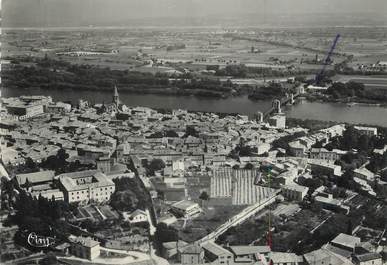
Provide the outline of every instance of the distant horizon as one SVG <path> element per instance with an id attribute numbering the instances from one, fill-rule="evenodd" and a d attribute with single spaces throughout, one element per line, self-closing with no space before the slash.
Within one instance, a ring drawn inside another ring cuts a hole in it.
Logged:
<path id="1" fill-rule="evenodd" d="M 159 26 L 172 25 L 177 20 L 180 26 L 192 26 L 203 25 L 210 26 L 220 24 L 236 24 L 246 26 L 258 26 L 262 24 L 280 24 L 283 17 L 288 17 L 284 23 L 290 26 L 294 24 L 317 24 L 324 26 L 332 23 L 345 24 L 351 24 L 355 21 L 362 20 L 362 24 L 375 24 L 387 25 L 387 0 L 370 0 L 366 2 L 362 0 L 245 0 L 113 0 L 106 1 L 101 0 L 2 0 L 2 28 L 27 28 L 34 27 L 41 28 L 64 27 L 107 26 L 111 27 L 122 26 L 132 26 L 131 24 L 149 25 L 155 20 L 163 23 Z M 323 16 L 327 19 L 314 18 L 314 16 Z M 330 18 L 336 18 L 333 23 Z"/>

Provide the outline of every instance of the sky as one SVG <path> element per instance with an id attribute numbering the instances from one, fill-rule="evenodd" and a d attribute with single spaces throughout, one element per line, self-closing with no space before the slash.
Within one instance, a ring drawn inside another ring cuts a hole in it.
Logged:
<path id="1" fill-rule="evenodd" d="M 2 0 L 3 27 L 39 27 L 101 25 L 118 26 L 126 21 L 139 19 L 170 18 L 194 18 L 199 19 L 205 17 L 224 19 L 230 17 L 242 19 L 246 14 L 262 16 L 264 12 L 267 16 L 274 17 L 281 13 L 299 15 L 319 13 L 345 14 L 364 12 L 373 13 L 372 17 L 379 16 L 385 18 L 387 13 L 387 0 Z"/>

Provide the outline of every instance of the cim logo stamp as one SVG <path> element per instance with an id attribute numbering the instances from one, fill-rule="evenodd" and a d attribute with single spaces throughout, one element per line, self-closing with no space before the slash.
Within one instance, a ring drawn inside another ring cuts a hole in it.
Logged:
<path id="1" fill-rule="evenodd" d="M 55 239 L 51 237 L 46 237 L 40 236 L 33 232 L 29 234 L 27 240 L 28 244 L 34 247 L 41 247 L 39 248 L 49 247 L 55 244 Z"/>

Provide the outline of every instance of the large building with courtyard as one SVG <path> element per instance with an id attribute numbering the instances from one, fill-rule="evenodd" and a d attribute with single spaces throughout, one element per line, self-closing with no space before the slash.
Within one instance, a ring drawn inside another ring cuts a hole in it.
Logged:
<path id="1" fill-rule="evenodd" d="M 101 172 L 97 170 L 88 170 L 84 171 L 69 173 L 65 173 L 57 176 L 62 186 L 64 194 L 65 201 L 70 203 L 75 202 L 87 202 L 91 201 L 100 202 L 108 201 L 115 190 L 115 185 L 113 181 L 109 179 L 106 175 Z"/>

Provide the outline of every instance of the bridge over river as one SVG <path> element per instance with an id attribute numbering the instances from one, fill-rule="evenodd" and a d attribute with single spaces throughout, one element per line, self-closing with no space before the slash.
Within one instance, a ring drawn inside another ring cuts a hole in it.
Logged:
<path id="1" fill-rule="evenodd" d="M 276 99 L 272 101 L 272 106 L 264 112 L 258 112 L 258 119 L 262 121 L 267 119 L 268 118 L 272 115 L 278 113 L 282 113 L 281 108 L 281 106 L 288 104 L 292 105 L 295 104 L 295 99 L 304 93 L 304 89 L 303 85 L 301 85 L 296 88 L 296 93 L 288 94 L 284 97 L 280 99 Z"/>

